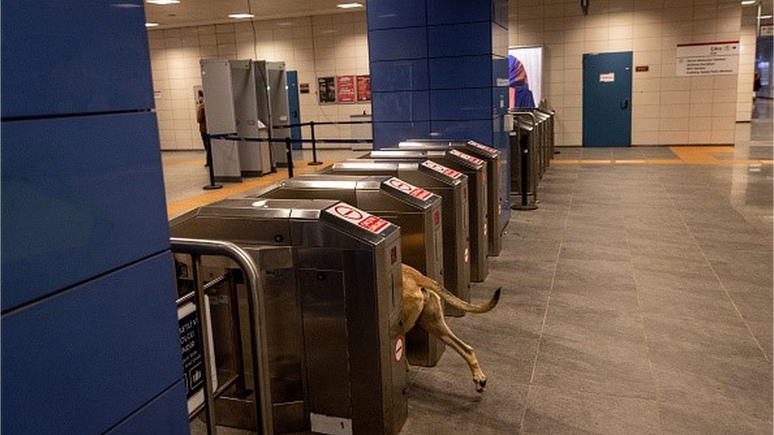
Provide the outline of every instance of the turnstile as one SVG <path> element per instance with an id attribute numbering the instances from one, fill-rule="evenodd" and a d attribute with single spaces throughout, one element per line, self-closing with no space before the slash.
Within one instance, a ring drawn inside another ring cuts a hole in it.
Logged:
<path id="1" fill-rule="evenodd" d="M 313 432 L 327 434 L 398 434 L 407 417 L 405 347 L 402 331 L 402 298 L 400 228 L 386 221 L 340 201 L 255 199 L 226 199 L 195 210 L 171 221 L 171 233 L 177 237 L 231 241 L 247 252 L 260 269 L 265 306 L 258 308 L 266 320 L 267 329 L 271 396 L 275 433 Z M 227 269 L 233 267 L 216 257 L 209 266 Z M 240 273 L 233 273 L 234 280 L 239 280 Z M 232 404 L 240 403 L 238 398 L 233 398 Z"/>
<path id="2" fill-rule="evenodd" d="M 410 150 L 437 150 L 453 148 L 481 159 L 487 162 L 487 182 L 489 211 L 487 215 L 488 223 L 488 256 L 498 256 L 502 250 L 502 234 L 508 223 L 508 218 L 510 209 L 500 190 L 502 171 L 501 153 L 497 150 L 472 140 L 465 141 L 434 139 L 412 139 L 398 144 L 398 148 Z M 503 215 L 504 207 L 509 210 Z"/>
<path id="3" fill-rule="evenodd" d="M 401 241 L 402 261 L 418 270 L 427 276 L 440 282 L 443 278 L 442 198 L 431 192 L 394 177 L 386 176 L 329 175 L 301 175 L 247 196 L 260 198 L 313 199 L 333 199 L 343 201 L 400 226 L 401 230 Z M 445 347 L 443 343 L 420 328 L 415 328 L 406 335 L 407 356 L 411 365 L 426 366 L 435 366 L 442 355 Z"/>
<path id="4" fill-rule="evenodd" d="M 371 160 L 356 159 L 334 164 L 327 173 L 347 175 L 390 175 L 435 193 L 442 197 L 444 264 L 443 268 L 444 286 L 451 292 L 465 301 L 470 301 L 470 272 L 468 230 L 469 222 L 468 201 L 464 199 L 468 188 L 468 177 L 464 174 L 431 161 L 403 163 Z M 452 316 L 463 316 L 464 312 L 447 306 L 446 314 Z"/>
<path id="5" fill-rule="evenodd" d="M 478 282 L 484 281 L 488 274 L 488 244 L 487 239 L 488 227 L 487 214 L 493 212 L 489 208 L 487 200 L 487 186 L 486 163 L 482 160 L 457 150 L 405 150 L 394 148 L 385 148 L 368 153 L 363 157 L 378 160 L 399 161 L 414 160 L 429 160 L 468 175 L 469 191 L 468 200 L 469 204 L 470 222 L 469 226 L 471 281 Z"/>

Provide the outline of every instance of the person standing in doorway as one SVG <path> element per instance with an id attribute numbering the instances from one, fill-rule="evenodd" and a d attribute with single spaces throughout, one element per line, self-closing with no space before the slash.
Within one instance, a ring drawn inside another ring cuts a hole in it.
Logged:
<path id="1" fill-rule="evenodd" d="M 211 141 L 207 131 L 204 98 L 203 90 L 199 90 L 197 94 L 196 117 L 206 154 L 206 162 L 205 167 L 209 167 L 212 163 L 211 146 Z"/>

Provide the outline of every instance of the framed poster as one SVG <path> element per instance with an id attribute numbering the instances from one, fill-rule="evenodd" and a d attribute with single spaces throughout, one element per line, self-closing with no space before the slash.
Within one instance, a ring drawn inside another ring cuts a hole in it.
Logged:
<path id="1" fill-rule="evenodd" d="M 518 107 L 527 108 L 533 108 L 537 106 L 542 98 L 542 77 L 543 73 L 542 68 L 542 47 L 536 46 L 534 47 L 511 47 L 508 51 L 509 75 L 509 107 L 514 108 Z"/>
<path id="2" fill-rule="evenodd" d="M 336 85 L 334 77 L 318 77 L 318 97 L 319 103 L 336 103 Z"/>
<path id="3" fill-rule="evenodd" d="M 366 102 L 371 100 L 370 75 L 359 75 L 356 77 L 357 89 L 357 102 Z"/>
<path id="4" fill-rule="evenodd" d="M 337 98 L 337 102 L 342 103 L 353 103 L 356 101 L 355 86 L 355 76 L 351 75 L 347 75 L 345 76 L 338 76 L 336 84 Z"/>

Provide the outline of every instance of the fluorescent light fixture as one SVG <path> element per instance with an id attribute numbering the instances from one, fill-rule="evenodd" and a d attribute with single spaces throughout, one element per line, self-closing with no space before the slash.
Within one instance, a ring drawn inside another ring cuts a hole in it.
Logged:
<path id="1" fill-rule="evenodd" d="M 236 14 L 232 14 L 228 15 L 229 18 L 238 19 L 247 19 L 252 18 L 255 16 L 253 14 L 243 13 L 240 13 Z"/>
<path id="2" fill-rule="evenodd" d="M 159 23 L 146 22 L 145 25 L 146 28 L 157 27 L 159 26 Z"/>
<path id="3" fill-rule="evenodd" d="M 740 3 L 743 5 L 752 5 L 756 3 L 758 1 L 756 0 L 744 0 Z"/>
<path id="4" fill-rule="evenodd" d="M 146 0 L 146 2 L 151 4 L 162 5 L 178 4 L 181 2 L 178 0 Z"/>
<path id="5" fill-rule="evenodd" d="M 356 8 L 360 8 L 364 6 L 360 3 L 343 3 L 337 5 L 338 8 L 347 9 Z"/>

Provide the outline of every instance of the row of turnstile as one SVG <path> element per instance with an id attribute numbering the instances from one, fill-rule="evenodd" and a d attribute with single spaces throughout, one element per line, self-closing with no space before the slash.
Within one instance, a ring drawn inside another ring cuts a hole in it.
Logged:
<path id="1" fill-rule="evenodd" d="M 550 164 L 556 152 L 554 138 L 555 111 L 542 106 L 534 109 L 515 111 L 511 112 L 514 124 L 510 134 L 510 149 L 512 158 L 511 171 L 511 189 L 512 208 L 526 210 L 537 208 L 537 187 Z"/>
<path id="2" fill-rule="evenodd" d="M 244 249 L 257 265 L 264 302 L 254 317 L 245 310 L 255 310 L 245 292 L 243 277 L 233 260 L 204 255 L 199 271 L 207 282 L 216 382 L 223 384 L 223 379 L 243 378 L 215 402 L 217 424 L 256 430 L 258 383 L 248 354 L 252 353 L 248 322 L 260 317 L 266 330 L 273 433 L 374 434 L 397 434 L 406 418 L 406 360 L 414 365 L 434 366 L 444 352 L 444 345 L 418 328 L 403 334 L 401 263 L 405 263 L 436 280 L 461 299 L 470 301 L 470 281 L 483 281 L 488 273 L 487 256 L 497 256 L 502 248 L 499 182 L 499 151 L 471 141 L 409 141 L 391 149 L 370 152 L 361 158 L 337 163 L 320 174 L 293 178 L 237 199 L 227 199 L 190 212 L 170 222 L 173 237 L 229 241 Z M 179 288 L 190 290 L 190 282 L 191 258 L 177 253 Z M 447 308 L 447 315 L 460 316 L 464 314 Z"/>

